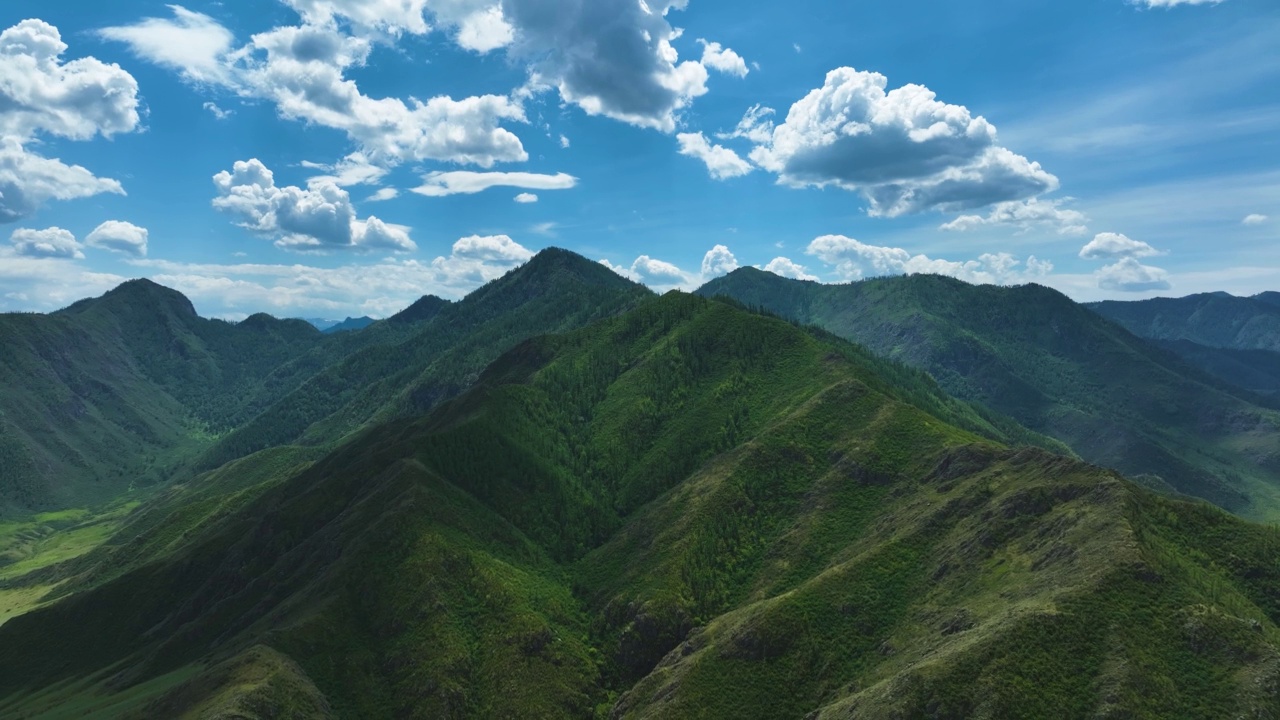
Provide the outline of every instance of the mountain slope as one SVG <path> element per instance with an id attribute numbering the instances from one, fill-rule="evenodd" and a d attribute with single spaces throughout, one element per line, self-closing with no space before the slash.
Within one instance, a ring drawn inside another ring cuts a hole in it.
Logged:
<path id="1" fill-rule="evenodd" d="M 1271 407 L 1276 407 L 1276 402 L 1280 400 L 1280 352 L 1264 350 L 1241 350 L 1205 346 L 1188 340 L 1164 340 L 1155 342 L 1161 347 L 1173 353 L 1187 363 L 1201 370 L 1222 382 L 1257 395 Z"/>
<path id="2" fill-rule="evenodd" d="M 245 425 L 221 439 L 201 460 L 200 468 L 208 469 L 271 446 L 294 443 L 317 445 L 333 442 L 369 423 L 423 412 L 468 387 L 485 365 L 519 341 L 538 334 L 571 329 L 624 310 L 652 294 L 646 288 L 618 276 L 602 266 L 570 252 L 553 248 L 542 251 L 527 263 L 455 303 L 445 303 L 436 298 L 424 298 L 399 315 L 356 334 L 357 338 L 376 330 L 389 332 L 413 322 L 411 334 L 394 336 L 392 342 L 369 343 L 322 368 Z"/>
<path id="3" fill-rule="evenodd" d="M 1231 349 L 1280 351 L 1280 304 L 1268 293 L 1253 297 L 1238 297 L 1220 292 L 1194 295 L 1181 298 L 1158 298 L 1140 301 L 1108 301 L 1087 304 L 1091 309 L 1141 337 L 1160 340 L 1189 340 L 1205 346 Z"/>
<path id="4" fill-rule="evenodd" d="M 322 339 L 320 333 L 301 321 L 280 321 L 261 314 L 238 324 L 200 318 L 183 295 L 141 279 L 124 284 L 100 298 L 81 301 L 52 315 L 0 315 L 0 459 L 0 506 L 30 508 L 101 502 L 131 487 L 147 485 L 164 479 L 166 468 L 207 443 L 207 433 L 237 424 L 246 414 L 246 398 L 254 396 L 263 377 Z"/>
<path id="5" fill-rule="evenodd" d="M 572 333 L 529 340 L 496 359 L 469 390 L 427 415 L 373 428 L 202 526 L 173 550 L 0 626 L 0 714 L 127 697 L 151 716 L 231 692 L 238 666 L 261 666 L 271 681 L 256 712 L 267 717 L 300 704 L 341 717 L 647 717 L 894 716 L 1214 717 L 1225 708 L 1251 717 L 1279 711 L 1277 534 L 1209 508 L 1153 496 L 1106 471 L 1036 449 L 1011 450 L 951 423 L 983 424 L 973 409 L 939 394 L 925 376 L 869 356 L 858 347 L 720 302 L 671 293 Z"/>
<path id="6" fill-rule="evenodd" d="M 929 371 L 947 391 L 1010 416 L 1028 427 L 1065 442 L 1083 458 L 1214 503 L 1244 515 L 1262 519 L 1280 517 L 1280 414 L 1254 405 L 1184 363 L 1050 289 L 1032 285 L 1013 288 L 974 286 L 949 278 L 920 275 L 869 280 L 845 285 L 827 285 L 786 279 L 751 267 L 712 281 L 697 292 L 704 295 L 723 295 L 800 322 L 815 324 L 881 354 Z"/>

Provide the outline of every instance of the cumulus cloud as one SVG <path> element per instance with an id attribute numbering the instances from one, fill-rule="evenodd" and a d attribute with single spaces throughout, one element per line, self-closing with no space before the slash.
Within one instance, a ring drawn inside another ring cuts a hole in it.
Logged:
<path id="1" fill-rule="evenodd" d="M 23 257 L 38 258 L 83 259 L 82 247 L 71 232 L 57 226 L 41 230 L 18 228 L 11 233 L 10 240 L 15 254 Z"/>
<path id="2" fill-rule="evenodd" d="M 526 204 L 537 203 L 539 198 L 536 194 L 526 192 L 526 193 L 517 194 L 514 199 L 516 203 Z"/>
<path id="3" fill-rule="evenodd" d="M 1268 216 L 1261 214 L 1249 214 L 1242 220 L 1242 224 L 1247 225 L 1259 225 L 1264 223 L 1269 219 Z"/>
<path id="4" fill-rule="evenodd" d="M 256 159 L 236 162 L 231 172 L 223 171 L 213 177 L 218 193 L 212 204 L 217 209 L 239 218 L 241 226 L 255 233 L 275 240 L 275 244 L 283 249 L 302 251 L 320 251 L 344 249 L 402 252 L 416 250 L 416 244 L 410 239 L 407 227 L 389 224 L 373 216 L 365 220 L 358 219 L 347 192 L 333 183 L 321 183 L 306 189 L 293 186 L 276 187 L 272 172 Z"/>
<path id="5" fill-rule="evenodd" d="M 391 200 L 397 198 L 399 195 L 399 191 L 394 188 L 381 188 L 367 198 L 366 202 L 381 202 Z"/>
<path id="6" fill-rule="evenodd" d="M 701 62 L 705 67 L 742 78 L 748 74 L 749 70 L 744 59 L 731 49 L 722 47 L 719 42 L 709 42 L 701 38 L 697 41 L 704 46 Z"/>
<path id="7" fill-rule="evenodd" d="M 965 107 L 941 103 L 927 87 L 911 84 L 886 92 L 887 77 L 846 67 L 829 72 L 823 85 L 792 106 L 785 121 L 749 154 L 757 165 L 778 174 L 781 183 L 798 187 L 831 185 L 860 192 L 868 201 L 870 215 L 891 217 L 928 210 L 960 211 L 1029 198 L 1057 188 L 1058 180 L 1035 163 L 997 144 L 996 128 L 983 117 L 974 117 Z"/>
<path id="8" fill-rule="evenodd" d="M 452 253 L 454 258 L 504 264 L 510 266 L 524 262 L 533 257 L 533 253 L 513 240 L 508 235 L 482 236 L 475 235 L 459 239 L 453 246 Z"/>
<path id="9" fill-rule="evenodd" d="M 134 130 L 139 123 L 137 81 L 117 65 L 109 65 L 90 57 L 63 62 L 61 57 L 68 48 L 55 27 L 41 20 L 29 19 L 0 32 L 0 131 L 0 135 L 26 140 L 42 133 L 77 140 L 87 140 L 99 135 L 106 137 Z"/>
<path id="10" fill-rule="evenodd" d="M 825 263 L 834 266 L 835 272 L 844 279 L 851 280 L 872 276 L 911 274 L 937 274 L 950 276 L 976 284 L 1015 284 L 1033 281 L 1048 275 L 1053 269 L 1052 263 L 1029 256 L 1024 262 L 1007 253 L 986 253 L 975 260 L 957 261 L 931 258 L 922 254 L 913 254 L 902 248 L 869 245 L 843 235 L 825 235 L 817 238 L 809 244 L 805 253 L 815 256 Z"/>
<path id="11" fill-rule="evenodd" d="M 159 52 L 149 38 L 164 36 L 164 46 L 180 44 L 178 40 L 199 14 L 175 9 L 174 19 L 149 18 L 137 24 L 103 30 L 104 37 L 128 44 L 135 53 L 158 64 L 178 68 L 188 80 L 218 84 L 242 96 L 272 101 L 281 117 L 342 131 L 356 144 L 369 162 L 382 165 L 431 160 L 490 167 L 498 163 L 528 160 L 520 139 L 501 124 L 527 122 L 521 104 L 506 96 L 484 95 L 457 100 L 443 95 L 424 100 L 366 96 L 345 73 L 365 63 L 373 45 L 369 37 L 344 33 L 332 18 L 345 17 L 352 26 L 427 32 L 428 26 L 422 20 L 422 2 L 339 2 L 335 0 L 300 1 L 294 5 L 310 23 L 299 27 L 280 27 L 252 36 L 249 44 L 233 49 L 206 43 L 207 51 L 194 58 Z M 205 33 L 230 35 L 210 17 L 200 15 L 198 21 Z"/>
<path id="12" fill-rule="evenodd" d="M 701 62 L 690 60 L 681 62 L 671 42 L 678 34 L 666 20 L 669 10 L 682 9 L 688 0 L 600 0 L 566 3 L 559 0 L 501 0 L 504 19 L 515 29 L 510 55 L 530 62 L 535 86 L 555 88 L 565 102 L 575 104 L 591 115 L 603 115 L 639 126 L 655 128 L 665 132 L 675 131 L 677 115 L 697 97 L 706 93 L 707 70 Z"/>
<path id="13" fill-rule="evenodd" d="M 727 246 L 718 244 L 705 254 L 701 266 L 701 274 L 704 281 L 712 278 L 730 273 L 738 268 L 739 264 L 736 258 Z"/>
<path id="14" fill-rule="evenodd" d="M 0 222 L 12 222 L 30 215 L 47 201 L 81 198 L 103 193 L 125 193 L 119 181 L 99 178 L 83 167 L 44 157 L 29 148 L 41 134 L 81 141 L 134 131 L 139 123 L 137 83 L 129 73 L 91 57 L 63 62 L 62 56 L 68 48 L 56 27 L 35 19 L 22 21 L 0 33 Z"/>
<path id="15" fill-rule="evenodd" d="M 10 223 L 31 215 L 49 200 L 69 200 L 88 197 L 102 193 L 126 194 L 118 180 L 97 177 L 83 166 L 68 165 L 57 159 L 46 158 L 28 151 L 13 137 L 0 138 L 0 223 Z"/>
<path id="16" fill-rule="evenodd" d="M 711 279 L 731 272 L 739 267 L 739 262 L 727 246 L 718 243 L 703 255 L 699 272 L 686 271 L 673 263 L 644 254 L 636 258 L 629 266 L 613 264 L 607 260 L 600 260 L 601 263 L 615 272 L 633 281 L 642 283 L 659 292 L 675 289 L 686 291 L 692 291 Z"/>
<path id="17" fill-rule="evenodd" d="M 514 29 L 506 20 L 500 6 L 493 5 L 476 9 L 464 7 L 459 15 L 448 19 L 437 10 L 437 16 L 456 28 L 455 40 L 462 47 L 482 54 L 508 45 L 514 40 Z M 459 5 L 470 6 L 476 3 L 454 0 L 448 5 Z M 438 1 L 435 5 L 445 5 Z"/>
<path id="18" fill-rule="evenodd" d="M 558 190 L 574 188 L 578 182 L 576 177 L 563 173 L 550 175 L 522 172 L 435 171 L 425 175 L 423 185 L 412 189 L 412 192 L 429 197 L 439 197 L 457 194 L 475 194 L 494 187 L 512 187 L 539 190 Z"/>
<path id="19" fill-rule="evenodd" d="M 1102 268 L 1095 273 L 1099 289 L 1126 292 L 1138 292 L 1171 289 L 1171 284 L 1167 272 L 1163 269 L 1140 264 L 1134 257 L 1124 257 L 1117 262 Z"/>
<path id="20" fill-rule="evenodd" d="M 100 224 L 85 238 L 85 242 L 88 246 L 109 250 L 136 257 L 141 257 L 147 254 L 149 233 L 147 229 L 124 221 L 109 220 Z"/>
<path id="21" fill-rule="evenodd" d="M 224 59 L 233 47 L 234 35 L 210 16 L 175 5 L 170 5 L 174 18 L 146 18 L 133 25 L 110 27 L 98 31 L 98 35 L 105 39 L 127 44 L 135 55 L 154 63 L 180 72 L 187 80 L 198 83 L 227 84 L 232 80 Z"/>
<path id="22" fill-rule="evenodd" d="M 762 268 L 766 271 L 784 277 L 800 280 L 813 281 L 817 281 L 818 277 L 808 273 L 806 268 L 785 257 L 776 257 Z"/>
<path id="23" fill-rule="evenodd" d="M 1027 232 L 1037 227 L 1051 227 L 1062 235 L 1078 235 L 1086 233 L 1088 218 L 1081 212 L 1060 207 L 1066 201 L 1031 198 L 1027 200 L 999 203 L 993 206 L 987 215 L 964 215 L 940 226 L 941 231 L 967 231 L 986 226 L 1009 226 L 1018 228 L 1020 232 Z"/>
<path id="24" fill-rule="evenodd" d="M 1165 254 L 1145 242 L 1134 240 L 1122 234 L 1106 232 L 1098 234 L 1080 250 L 1079 257 L 1092 260 L 1111 260 L 1121 258 L 1137 258 L 1157 256 Z"/>
<path id="25" fill-rule="evenodd" d="M 753 166 L 733 151 L 720 145 L 712 145 L 701 132 L 697 133 L 682 133 L 677 135 L 681 154 L 699 159 L 705 164 L 712 178 L 722 180 L 749 174 L 753 170 Z"/>

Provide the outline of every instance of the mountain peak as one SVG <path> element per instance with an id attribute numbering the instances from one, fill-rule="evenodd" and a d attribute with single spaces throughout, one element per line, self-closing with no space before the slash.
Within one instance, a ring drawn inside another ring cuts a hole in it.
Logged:
<path id="1" fill-rule="evenodd" d="M 62 312 L 78 314 L 99 307 L 112 311 L 126 308 L 133 311 L 145 309 L 155 310 L 166 309 L 179 317 L 196 318 L 198 314 L 190 300 L 182 293 L 145 278 L 139 278 L 124 282 L 100 297 L 82 300 L 66 308 Z"/>
<path id="2" fill-rule="evenodd" d="M 449 305 L 449 301 L 433 295 L 426 295 L 417 300 L 407 308 L 388 318 L 388 322 L 399 324 L 422 322 L 432 319 L 442 310 Z"/>

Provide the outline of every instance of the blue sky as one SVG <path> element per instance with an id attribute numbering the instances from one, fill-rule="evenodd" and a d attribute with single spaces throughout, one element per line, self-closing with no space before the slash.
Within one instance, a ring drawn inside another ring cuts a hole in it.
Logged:
<path id="1" fill-rule="evenodd" d="M 552 244 L 580 252 L 659 290 L 692 287 L 740 265 L 833 283 L 902 272 L 942 272 L 974 282 L 1049 284 L 1080 300 L 1280 289 L 1280 7 L 1274 0 L 989 0 L 980 2 L 782 3 L 675 0 L 192 0 L 185 3 L 5 0 L 0 21 L 0 310 L 51 310 L 132 277 L 149 277 L 186 293 L 204 314 L 235 319 L 260 310 L 283 316 L 386 316 L 427 292 L 456 298 Z"/>

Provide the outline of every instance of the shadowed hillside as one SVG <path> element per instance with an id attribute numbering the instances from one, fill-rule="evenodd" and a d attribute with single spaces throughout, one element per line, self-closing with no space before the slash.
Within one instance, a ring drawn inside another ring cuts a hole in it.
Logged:
<path id="1" fill-rule="evenodd" d="M 1264 519 L 1280 517 L 1280 414 L 1258 406 L 1185 363 L 1048 288 L 1032 285 L 1019 287 L 973 286 L 950 278 L 921 275 L 874 279 L 843 285 L 829 285 L 785 279 L 750 267 L 708 283 L 699 294 L 724 295 L 803 323 L 810 323 L 862 344 L 880 354 L 929 371 L 948 392 L 1005 413 L 1030 428 L 1063 441 L 1085 459 L 1144 479 L 1150 484 L 1201 497 L 1246 516 Z"/>
<path id="2" fill-rule="evenodd" d="M 875 358 L 853 345 L 716 301 L 672 293 L 576 332 L 530 339 L 496 359 L 469 390 L 428 414 L 367 430 L 312 464 L 305 461 L 238 501 L 236 479 L 266 457 L 253 456 L 207 480 L 221 509 L 153 548 L 144 562 L 108 579 L 89 580 L 59 601 L 0 625 L 0 714 L 127 702 L 142 715 L 252 700 L 258 717 L 282 715 L 304 708 L 341 717 L 762 717 L 1210 717 L 1275 713 L 1279 678 L 1276 532 L 1247 524 L 1213 508 L 1161 498 L 1101 469 L 1035 448 L 1012 449 L 988 438 L 996 431 L 973 408 L 944 396 L 924 374 Z M 140 530 L 134 541 L 166 532 L 167 519 Z"/>

